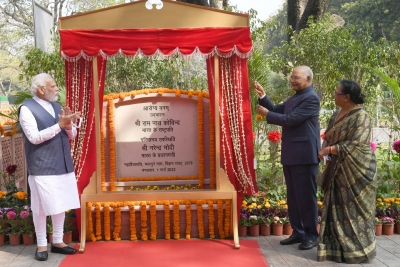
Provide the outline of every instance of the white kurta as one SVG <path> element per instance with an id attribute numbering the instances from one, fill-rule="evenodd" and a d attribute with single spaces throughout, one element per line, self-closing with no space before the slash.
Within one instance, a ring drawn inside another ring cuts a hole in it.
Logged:
<path id="1" fill-rule="evenodd" d="M 30 175 L 28 178 L 29 185 L 31 190 L 31 208 L 34 213 L 39 212 L 39 204 L 40 202 L 46 215 L 57 214 L 70 209 L 80 208 L 76 177 L 74 172 L 66 174 L 60 175 L 54 175 L 36 176 Z M 34 117 L 30 110 L 26 107 L 22 105 L 20 112 L 20 116 L 19 118 L 21 126 L 28 140 L 33 144 L 39 144 L 51 139 L 61 131 L 58 123 L 48 128 L 39 131 Z M 33 99 L 37 102 L 55 118 L 55 114 L 51 104 L 35 96 Z M 75 138 L 77 133 L 75 126 L 70 130 L 66 130 L 70 140 L 71 139 Z"/>

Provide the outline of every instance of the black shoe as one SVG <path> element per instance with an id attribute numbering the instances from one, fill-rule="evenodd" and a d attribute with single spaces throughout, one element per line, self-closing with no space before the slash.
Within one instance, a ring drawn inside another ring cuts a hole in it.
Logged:
<path id="1" fill-rule="evenodd" d="M 35 254 L 35 259 L 39 261 L 46 261 L 48 258 L 48 253 L 47 251 L 39 252 L 38 253 L 37 248 Z"/>
<path id="2" fill-rule="evenodd" d="M 77 250 L 71 247 L 67 246 L 61 248 L 51 245 L 51 252 L 54 253 L 66 254 L 67 255 L 74 254 L 78 251 Z"/>
<path id="3" fill-rule="evenodd" d="M 281 246 L 282 245 L 289 245 L 297 243 L 301 243 L 303 240 L 301 238 L 293 236 L 291 236 L 288 238 L 280 241 Z"/>
<path id="4" fill-rule="evenodd" d="M 298 248 L 300 249 L 298 250 L 308 250 L 313 248 L 317 246 L 318 242 L 318 240 L 313 241 L 311 240 L 305 240 L 302 242 L 301 243 Z"/>

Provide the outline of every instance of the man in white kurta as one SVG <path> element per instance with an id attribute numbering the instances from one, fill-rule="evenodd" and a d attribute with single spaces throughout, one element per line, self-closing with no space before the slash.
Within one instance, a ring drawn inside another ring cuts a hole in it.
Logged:
<path id="1" fill-rule="evenodd" d="M 19 111 L 19 121 L 24 133 L 25 151 L 29 175 L 28 180 L 31 192 L 31 206 L 37 239 L 37 249 L 34 257 L 41 262 L 48 259 L 46 233 L 46 216 L 51 215 L 53 230 L 53 244 L 51 244 L 51 252 L 65 254 L 75 254 L 76 250 L 66 245 L 63 241 L 63 230 L 66 210 L 79 208 L 79 199 L 76 179 L 73 167 L 70 149 L 68 140 L 75 138 L 77 133 L 74 123 L 79 116 L 79 112 L 73 113 L 67 108 L 62 108 L 56 101 L 58 97 L 58 88 L 53 78 L 44 72 L 35 76 L 32 82 L 31 91 L 34 97 L 23 104 Z"/>

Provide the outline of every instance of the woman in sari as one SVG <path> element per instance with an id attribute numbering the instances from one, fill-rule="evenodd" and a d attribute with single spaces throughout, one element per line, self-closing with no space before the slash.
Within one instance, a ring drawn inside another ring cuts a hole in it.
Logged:
<path id="1" fill-rule="evenodd" d="M 325 139 L 318 156 L 323 161 L 324 157 L 329 157 L 324 171 L 318 179 L 319 185 L 324 189 L 324 202 L 320 232 L 317 259 L 319 261 L 329 260 L 338 262 L 353 263 L 367 262 L 376 256 L 374 225 L 376 190 L 376 159 L 373 151 L 370 146 L 371 128 L 372 127 L 370 118 L 366 111 L 358 104 L 364 104 L 365 96 L 361 92 L 360 86 L 354 81 L 342 80 L 334 93 L 335 102 L 340 108 L 331 118 L 325 133 Z"/>

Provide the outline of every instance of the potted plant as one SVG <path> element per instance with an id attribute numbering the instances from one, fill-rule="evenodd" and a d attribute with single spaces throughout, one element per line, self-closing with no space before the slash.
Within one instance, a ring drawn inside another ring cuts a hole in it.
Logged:
<path id="1" fill-rule="evenodd" d="M 259 217 L 260 227 L 260 234 L 263 236 L 269 236 L 271 233 L 271 226 L 273 219 L 273 217 L 261 216 Z"/>
<path id="2" fill-rule="evenodd" d="M 72 243 L 72 232 L 74 228 L 71 221 L 68 216 L 68 212 L 67 211 L 67 215 L 64 221 L 64 233 L 63 242 L 66 244 Z"/>
<path id="3" fill-rule="evenodd" d="M 400 215 L 397 215 L 395 218 L 395 222 L 396 230 L 397 234 L 400 234 Z M 400 212 L 400 209 L 398 209 L 398 212 Z"/>
<path id="4" fill-rule="evenodd" d="M 375 235 L 377 236 L 381 236 L 382 234 L 382 225 L 383 223 L 381 219 L 377 217 L 375 217 Z"/>
<path id="5" fill-rule="evenodd" d="M 250 215 L 249 218 L 250 224 L 249 228 L 249 232 L 250 236 L 259 236 L 259 231 L 260 233 L 259 226 L 259 220 L 257 215 Z"/>
<path id="6" fill-rule="evenodd" d="M 292 234 L 293 230 L 290 223 L 289 217 L 285 217 L 284 220 L 283 229 L 283 233 L 284 235 L 288 235 L 290 236 Z"/>
<path id="7" fill-rule="evenodd" d="M 382 224 L 383 222 L 382 230 L 382 234 L 385 235 L 393 235 L 394 231 L 394 226 L 395 220 L 393 218 L 386 216 L 382 218 Z"/>
<path id="8" fill-rule="evenodd" d="M 22 210 L 20 213 L 20 217 L 22 221 L 22 226 L 21 228 L 23 240 L 23 244 L 26 245 L 32 245 L 34 242 L 34 228 L 31 216 L 30 208 L 27 205 L 26 209 Z"/>
<path id="9" fill-rule="evenodd" d="M 6 229 L 3 225 L 4 224 L 0 223 L 0 246 L 3 246 L 5 241 L 5 237 Z"/>
<path id="10" fill-rule="evenodd" d="M 239 236 L 243 236 L 242 237 L 247 235 L 247 229 L 250 224 L 248 216 L 248 214 L 242 209 L 240 216 L 238 231 L 239 231 Z"/>
<path id="11" fill-rule="evenodd" d="M 21 234 L 22 232 L 21 221 L 17 219 L 17 215 L 15 211 L 13 210 L 9 210 L 6 215 L 8 220 L 9 227 L 7 231 L 7 235 L 9 236 L 10 245 L 13 246 L 18 245 L 20 244 Z"/>
<path id="12" fill-rule="evenodd" d="M 285 221 L 285 218 L 281 218 L 277 216 L 276 215 L 273 219 L 273 234 L 276 236 L 282 236 L 283 234 L 283 225 Z"/>

